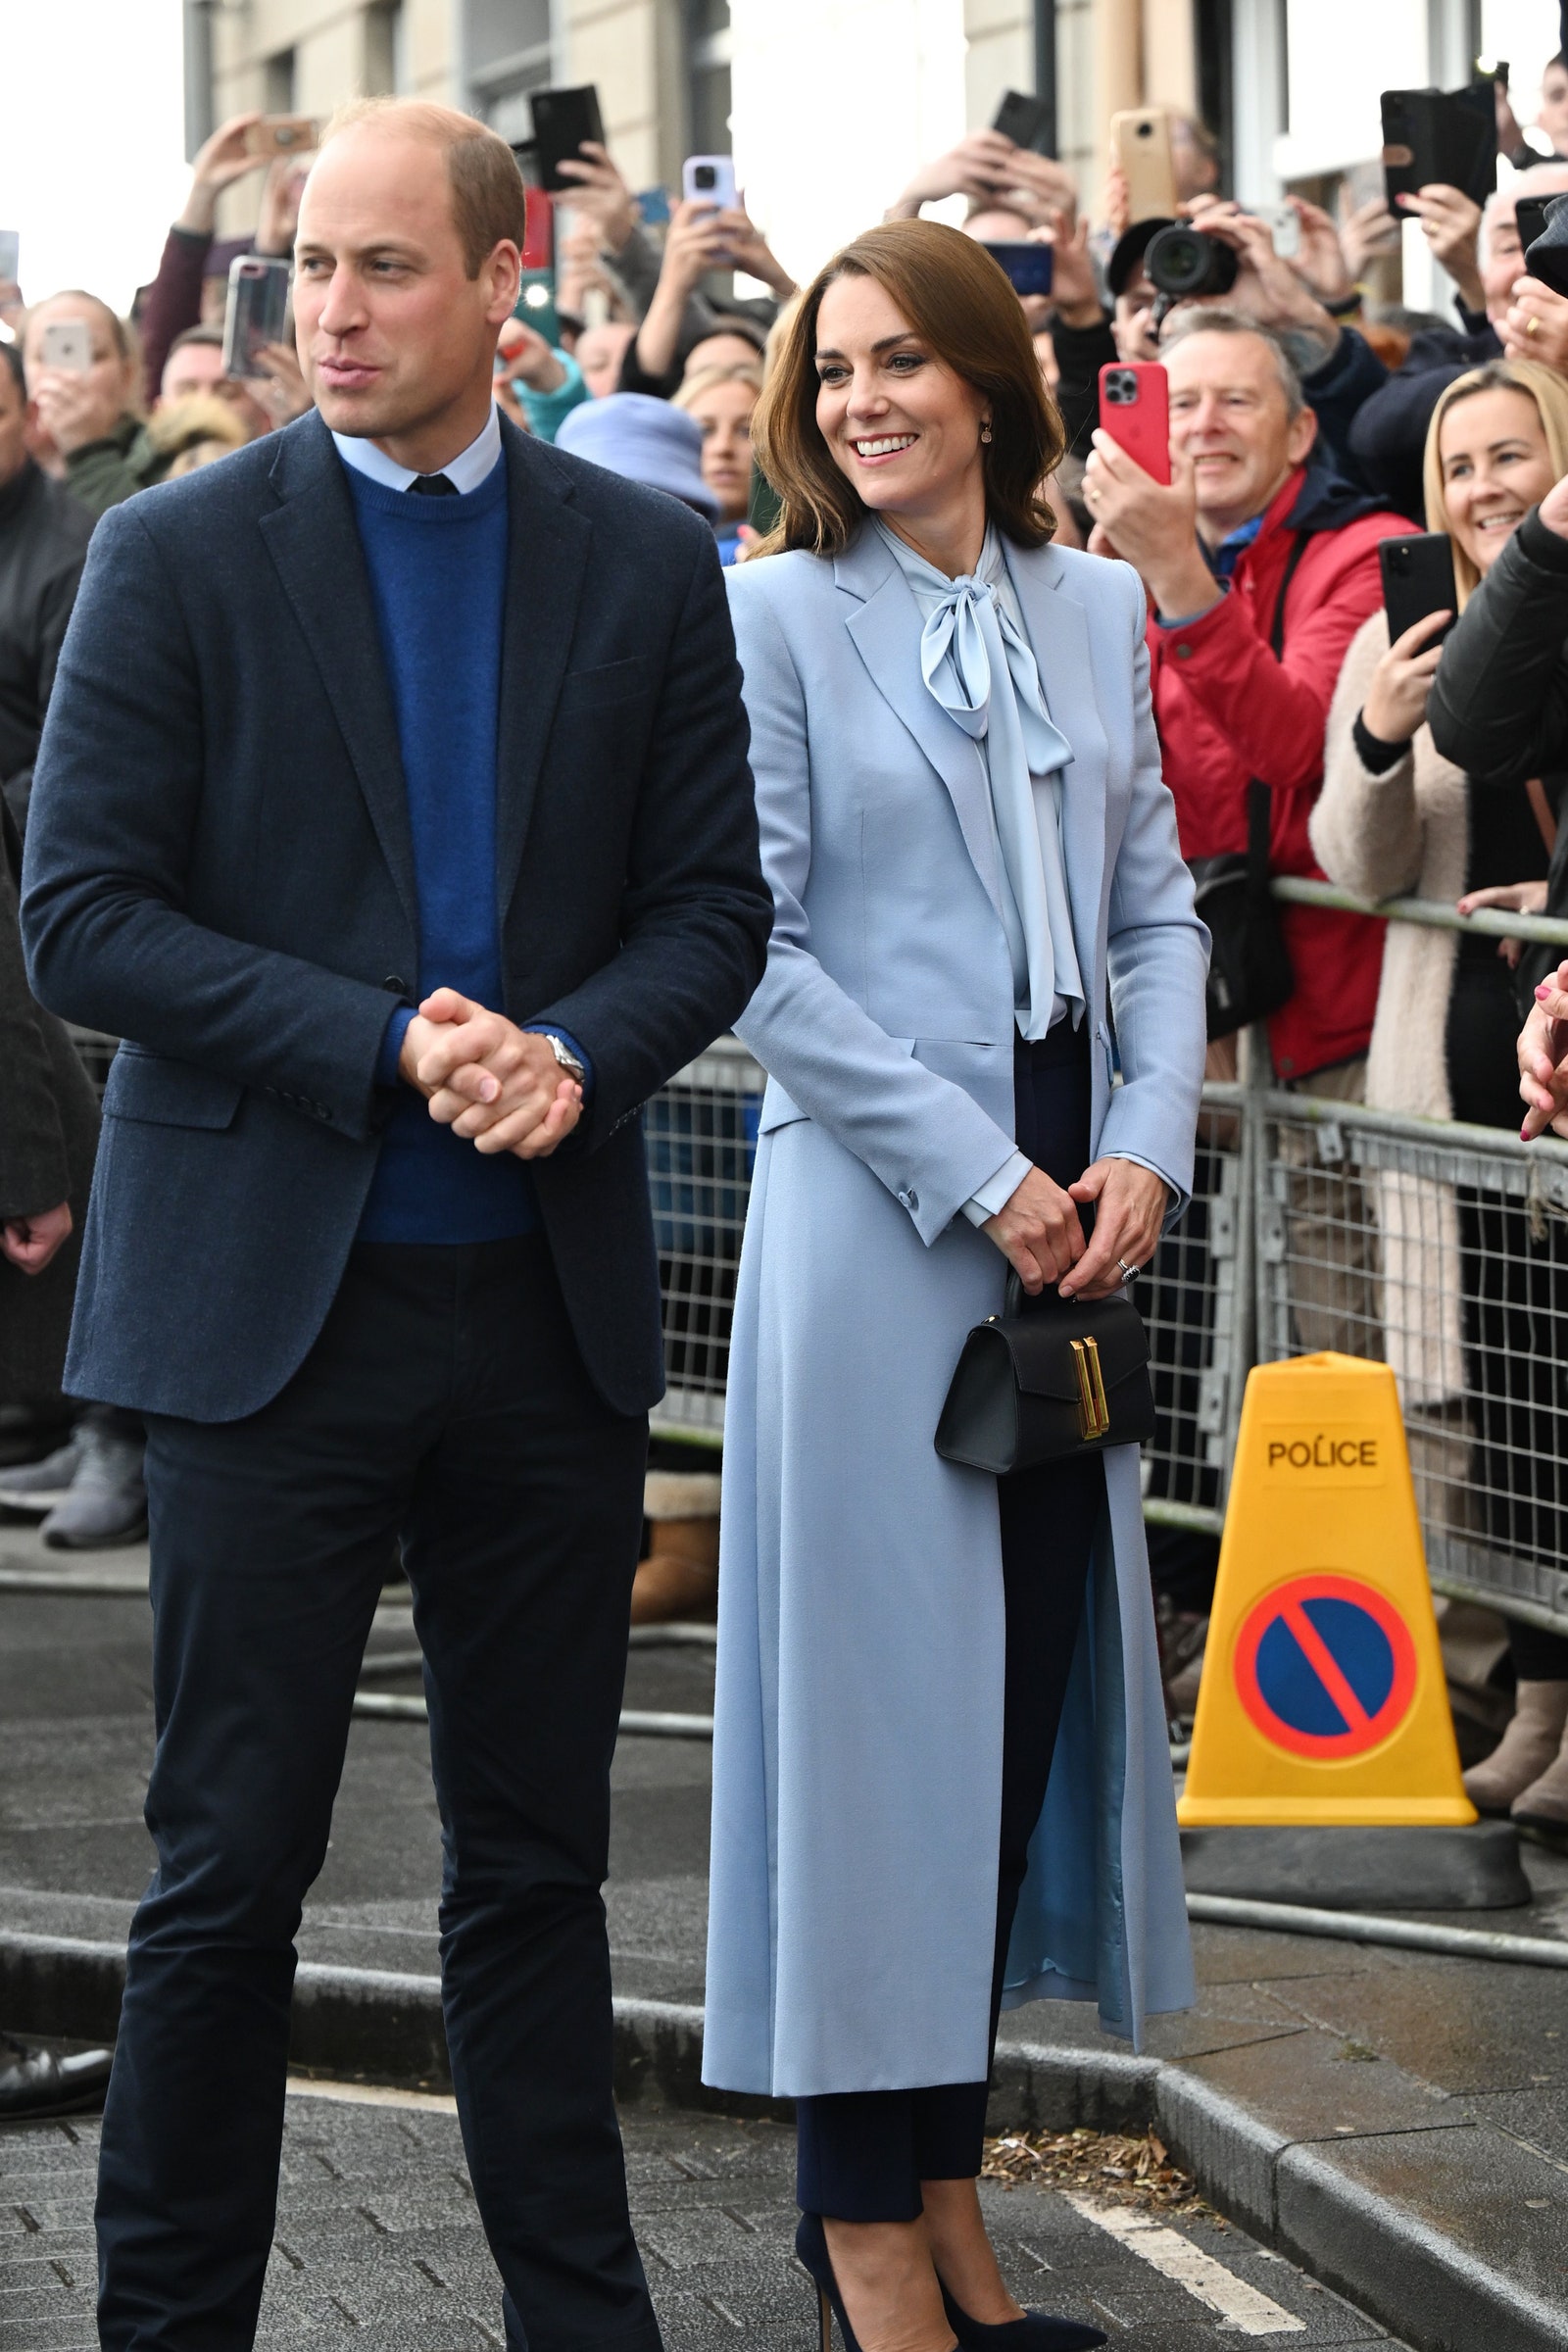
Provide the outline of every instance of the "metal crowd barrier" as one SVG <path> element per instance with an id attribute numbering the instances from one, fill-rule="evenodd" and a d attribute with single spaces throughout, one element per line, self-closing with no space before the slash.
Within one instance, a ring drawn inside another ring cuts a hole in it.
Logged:
<path id="1" fill-rule="evenodd" d="M 1391 1363 L 1398 1379 L 1433 1587 L 1568 1635 L 1568 1145 L 1548 1136 L 1528 1147 L 1512 1131 L 1405 1117 L 1274 1084 L 1262 1032 L 1241 1038 L 1238 1081 L 1204 1086 L 1193 1205 L 1162 1245 L 1137 1293 L 1150 1329 L 1158 1422 L 1144 1457 L 1144 1514 L 1152 1525 L 1208 1536 L 1220 1533 L 1247 1372 L 1251 1365 L 1330 1347 Z M 645 1131 L 662 1283 L 668 1385 L 655 1432 L 710 1449 L 720 1445 L 734 1293 L 765 1075 L 735 1038 L 720 1039 L 646 1106 Z M 1568 922 L 1488 910 L 1465 919 L 1445 904 L 1399 899 L 1376 906 L 1321 882 L 1280 879 L 1276 897 L 1417 925 L 1549 943 L 1568 956 Z M 78 1031 L 77 1046 L 101 1087 L 115 1041 Z"/>

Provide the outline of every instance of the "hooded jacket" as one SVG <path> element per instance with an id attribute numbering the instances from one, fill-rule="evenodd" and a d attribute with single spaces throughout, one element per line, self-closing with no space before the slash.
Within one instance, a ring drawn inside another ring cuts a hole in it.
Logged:
<path id="1" fill-rule="evenodd" d="M 1265 510 L 1256 538 L 1240 554 L 1225 596 L 1198 618 L 1168 626 L 1152 615 L 1148 629 L 1155 715 L 1163 747 L 1165 778 L 1175 797 L 1183 854 L 1188 859 L 1247 849 L 1249 782 L 1255 777 L 1272 789 L 1271 871 L 1321 879 L 1308 837 L 1308 819 L 1322 784 L 1326 724 L 1335 687 L 1349 644 L 1382 598 L 1377 543 L 1415 527 L 1327 468 L 1296 468 Z M 1268 1026 L 1276 1073 L 1291 1081 L 1363 1054 L 1367 1050 L 1380 978 L 1384 926 L 1357 915 L 1289 905 L 1280 910 L 1298 986 Z M 1276 659 L 1269 641 L 1284 588 L 1283 657 Z"/>

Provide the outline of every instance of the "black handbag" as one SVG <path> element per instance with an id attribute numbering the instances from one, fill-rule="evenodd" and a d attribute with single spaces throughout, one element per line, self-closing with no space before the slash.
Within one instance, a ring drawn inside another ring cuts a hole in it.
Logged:
<path id="1" fill-rule="evenodd" d="M 1278 906 L 1269 890 L 1271 790 L 1254 777 L 1248 787 L 1248 849 L 1189 860 L 1195 883 L 1196 910 L 1210 932 L 1212 945 L 1206 992 L 1206 1030 L 1209 1041 L 1230 1035 L 1278 1011 L 1294 992 L 1295 978 Z M 1282 659 L 1286 597 L 1308 537 L 1298 535 L 1289 555 L 1274 609 L 1269 644 L 1276 659 Z"/>
<path id="2" fill-rule="evenodd" d="M 974 1327 L 967 1336 L 939 1419 L 934 1446 L 944 1459 L 1001 1475 L 1153 1437 L 1155 1420 L 1147 1331 L 1132 1299 L 1124 1292 L 1095 1300 L 1064 1300 L 1051 1288 L 1031 1301 L 1012 1272 L 1003 1312 Z"/>
<path id="3" fill-rule="evenodd" d="M 1255 779 L 1249 786 L 1249 848 L 1245 854 L 1226 853 L 1191 860 L 1196 910 L 1210 932 L 1211 948 L 1205 1002 L 1208 1040 L 1225 1037 L 1279 1010 L 1294 992 L 1295 977 L 1277 905 L 1269 890 L 1271 793 Z"/>

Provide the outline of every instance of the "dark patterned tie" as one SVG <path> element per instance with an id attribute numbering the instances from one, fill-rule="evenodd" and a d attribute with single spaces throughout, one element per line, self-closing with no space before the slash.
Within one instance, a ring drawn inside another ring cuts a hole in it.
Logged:
<path id="1" fill-rule="evenodd" d="M 459 496 L 457 487 L 444 472 L 431 474 L 418 474 L 408 486 L 408 494 L 429 497 Z"/>

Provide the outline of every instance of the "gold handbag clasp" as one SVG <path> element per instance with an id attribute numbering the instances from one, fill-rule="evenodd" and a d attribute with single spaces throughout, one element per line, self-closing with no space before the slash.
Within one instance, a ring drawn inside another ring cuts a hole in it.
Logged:
<path id="1" fill-rule="evenodd" d="M 1070 1342 L 1078 1386 L 1080 1432 L 1085 1441 L 1100 1439 L 1109 1430 L 1109 1415 L 1097 1342 L 1092 1336 Z"/>

